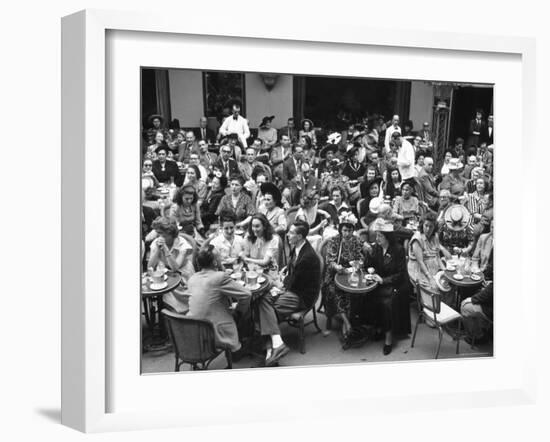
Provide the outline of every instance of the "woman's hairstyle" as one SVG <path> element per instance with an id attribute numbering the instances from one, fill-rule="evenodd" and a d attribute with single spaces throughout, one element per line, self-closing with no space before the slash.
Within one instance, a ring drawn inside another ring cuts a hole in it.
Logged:
<path id="1" fill-rule="evenodd" d="M 198 199 L 198 195 L 196 191 L 192 185 L 185 185 L 178 189 L 175 195 L 174 194 L 173 202 L 175 202 L 178 206 L 182 206 L 183 204 L 183 198 L 184 194 L 189 195 L 193 195 L 193 199 L 191 204 L 195 204 L 196 203 Z"/>
<path id="2" fill-rule="evenodd" d="M 302 147 L 305 149 L 311 149 L 312 147 L 312 141 L 310 137 L 306 135 L 304 135 L 300 138 L 303 138 L 305 141 L 306 145 Z"/>
<path id="3" fill-rule="evenodd" d="M 404 190 L 402 189 L 406 186 L 410 187 L 412 196 L 413 195 L 415 195 L 415 189 L 413 185 L 410 182 L 407 181 L 403 182 L 402 181 L 400 188 L 402 192 Z"/>
<path id="4" fill-rule="evenodd" d="M 260 166 L 255 166 L 252 172 L 251 177 L 253 181 L 256 181 L 258 175 L 263 175 L 267 178 L 266 179 L 268 178 L 267 172 Z"/>
<path id="5" fill-rule="evenodd" d="M 329 193 L 331 196 L 332 197 L 333 192 L 336 191 L 340 191 L 342 199 L 344 199 L 345 193 L 345 192 L 344 188 L 340 185 L 337 184 L 333 186 L 330 189 Z"/>
<path id="6" fill-rule="evenodd" d="M 195 171 L 196 179 L 199 180 L 201 179 L 201 173 L 199 167 L 195 165 L 190 165 L 189 164 L 188 169 L 193 169 Z"/>
<path id="7" fill-rule="evenodd" d="M 273 229 L 271 225 L 265 215 L 259 213 L 252 216 L 249 224 L 248 231 L 248 238 L 251 243 L 255 243 L 257 239 L 253 231 L 252 226 L 254 220 L 258 220 L 262 223 L 264 235 L 264 239 L 267 241 L 271 241 L 273 237 Z"/>
<path id="8" fill-rule="evenodd" d="M 200 269 L 211 268 L 209 269 L 214 269 L 218 266 L 213 244 L 209 244 L 209 245 L 199 250 L 196 260 L 198 265 Z"/>
<path id="9" fill-rule="evenodd" d="M 152 227 L 156 232 L 160 234 L 165 233 L 163 234 L 168 234 L 175 238 L 179 235 L 179 231 L 176 219 L 172 217 L 161 217 L 156 218 L 152 223 Z"/>
<path id="10" fill-rule="evenodd" d="M 436 234 L 438 230 L 437 216 L 435 212 L 431 211 L 427 211 L 422 217 L 420 221 L 419 226 L 418 228 L 421 233 L 424 233 L 424 226 L 426 222 L 432 222 L 434 225 L 434 229 L 432 235 L 432 236 Z"/>
<path id="11" fill-rule="evenodd" d="M 379 233 L 385 237 L 389 244 L 392 249 L 395 245 L 396 247 L 397 242 L 395 234 L 395 232 L 389 232 L 379 231 L 376 233 Z"/>
<path id="12" fill-rule="evenodd" d="M 239 174 L 235 174 L 231 176 L 230 181 L 238 181 L 242 187 L 243 185 L 244 187 L 245 182 L 244 178 Z"/>
<path id="13" fill-rule="evenodd" d="M 217 178 L 219 178 L 218 179 L 220 183 L 220 188 L 223 190 L 227 187 L 228 181 L 226 176 L 224 175 L 220 176 L 222 177 L 215 177 L 212 179 Z"/>

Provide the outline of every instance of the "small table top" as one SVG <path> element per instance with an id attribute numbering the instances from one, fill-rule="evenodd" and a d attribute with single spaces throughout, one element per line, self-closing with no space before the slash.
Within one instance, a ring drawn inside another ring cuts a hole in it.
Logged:
<path id="1" fill-rule="evenodd" d="M 152 282 L 149 277 L 142 278 L 141 293 L 141 297 L 154 297 L 162 295 L 169 292 L 173 290 L 180 284 L 181 280 L 181 276 L 177 273 L 167 272 L 165 276 L 166 277 L 165 282 L 167 283 L 165 287 L 157 290 L 152 289 L 151 286 Z M 144 283 L 144 278 L 147 278 L 146 282 Z"/>
<path id="2" fill-rule="evenodd" d="M 482 273 L 477 274 L 482 278 L 478 280 L 471 279 L 469 275 L 462 275 L 465 277 L 461 280 L 456 280 L 453 276 L 458 272 L 454 271 L 445 270 L 445 276 L 451 284 L 460 287 L 475 287 L 480 285 L 484 282 L 484 277 Z"/>
<path id="3" fill-rule="evenodd" d="M 252 294 L 253 298 L 254 298 L 266 292 L 269 287 L 271 286 L 271 282 L 269 278 L 265 275 L 261 275 L 260 278 L 263 278 L 263 281 L 258 283 L 257 287 L 253 288 L 249 287 L 248 285 L 244 285 L 244 287 L 250 290 Z M 245 273 L 243 271 L 243 278 Z M 242 278 L 241 281 L 245 281 Z"/>
<path id="4" fill-rule="evenodd" d="M 361 276 L 357 286 L 356 287 L 352 287 L 349 282 L 350 273 L 346 273 L 342 274 L 337 274 L 335 277 L 335 282 L 336 286 L 348 294 L 360 295 L 368 293 L 375 289 L 377 287 L 378 283 L 374 281 L 365 281 L 363 275 Z"/>

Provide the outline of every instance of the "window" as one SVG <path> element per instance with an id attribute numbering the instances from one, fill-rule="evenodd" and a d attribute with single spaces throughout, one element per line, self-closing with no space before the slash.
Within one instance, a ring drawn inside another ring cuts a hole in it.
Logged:
<path id="1" fill-rule="evenodd" d="M 221 122 L 225 116 L 229 115 L 232 110 L 227 108 L 227 104 L 234 99 L 240 100 L 242 104 L 241 111 L 241 115 L 245 115 L 245 77 L 243 73 L 227 72 L 203 72 L 203 89 L 205 109 L 205 115 L 208 117 L 215 117 Z"/>

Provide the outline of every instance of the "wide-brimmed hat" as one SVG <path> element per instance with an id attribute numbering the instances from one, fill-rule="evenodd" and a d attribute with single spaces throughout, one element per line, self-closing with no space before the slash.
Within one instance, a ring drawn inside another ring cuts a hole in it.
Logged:
<path id="1" fill-rule="evenodd" d="M 327 138 L 327 143 L 335 145 L 340 143 L 342 137 L 340 133 L 336 132 L 332 132 L 334 133 L 329 134 Z"/>
<path id="2" fill-rule="evenodd" d="M 444 220 L 447 227 L 452 230 L 456 231 L 460 231 L 464 230 L 467 226 L 470 220 L 471 215 L 467 208 L 460 204 L 454 204 L 447 208 L 444 214 Z"/>
<path id="3" fill-rule="evenodd" d="M 329 165 L 328 165 L 331 170 L 334 169 L 341 168 L 343 164 L 344 163 L 340 160 L 341 159 L 335 158 L 330 161 Z"/>
<path id="4" fill-rule="evenodd" d="M 148 122 L 152 124 L 153 120 L 157 118 L 159 119 L 162 124 L 164 121 L 164 117 L 159 114 L 153 114 L 148 117 Z"/>
<path id="5" fill-rule="evenodd" d="M 326 158 L 327 153 L 330 151 L 334 152 L 335 154 L 338 150 L 338 146 L 335 144 L 328 144 L 320 150 L 320 157 L 322 158 Z"/>
<path id="6" fill-rule="evenodd" d="M 346 146 L 346 155 L 351 158 L 357 151 L 359 147 L 351 143 Z"/>
<path id="7" fill-rule="evenodd" d="M 310 129 L 311 131 L 314 127 L 313 121 L 310 119 L 306 118 L 301 120 L 300 126 L 303 128 L 305 122 L 309 122 L 310 124 Z"/>
<path id="8" fill-rule="evenodd" d="M 259 126 L 260 128 L 265 127 L 265 126 L 267 122 L 270 122 L 276 117 L 272 115 L 273 116 L 264 116 L 260 125 Z"/>
<path id="9" fill-rule="evenodd" d="M 464 166 L 460 161 L 458 158 L 451 158 L 449 161 L 448 166 L 447 166 L 449 170 L 455 170 L 462 169 Z"/>
<path id="10" fill-rule="evenodd" d="M 441 269 L 434 277 L 435 282 L 440 291 L 444 292 L 445 293 L 450 292 L 452 287 L 451 286 L 448 280 L 445 275 L 445 272 Z"/>
<path id="11" fill-rule="evenodd" d="M 281 202 L 282 198 L 281 192 L 279 188 L 274 184 L 270 182 L 265 182 L 260 185 L 260 190 L 263 195 L 267 194 L 271 194 L 276 204 Z"/>

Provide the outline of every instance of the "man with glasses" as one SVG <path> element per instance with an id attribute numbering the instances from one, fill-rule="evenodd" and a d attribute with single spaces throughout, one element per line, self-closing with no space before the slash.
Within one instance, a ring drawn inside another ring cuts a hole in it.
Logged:
<path id="1" fill-rule="evenodd" d="M 272 181 L 271 170 L 264 164 L 258 161 L 257 160 L 257 153 L 253 147 L 248 147 L 245 152 L 245 161 L 240 163 L 239 166 L 241 174 L 244 178 L 247 181 L 251 179 L 255 170 L 262 170 L 267 177 L 268 181 Z"/>
<path id="2" fill-rule="evenodd" d="M 231 157 L 231 147 L 228 145 L 222 145 L 220 149 L 220 156 L 217 160 L 212 166 L 221 169 L 223 175 L 229 180 L 231 176 L 236 175 L 240 175 L 239 167 L 237 161 Z"/>

